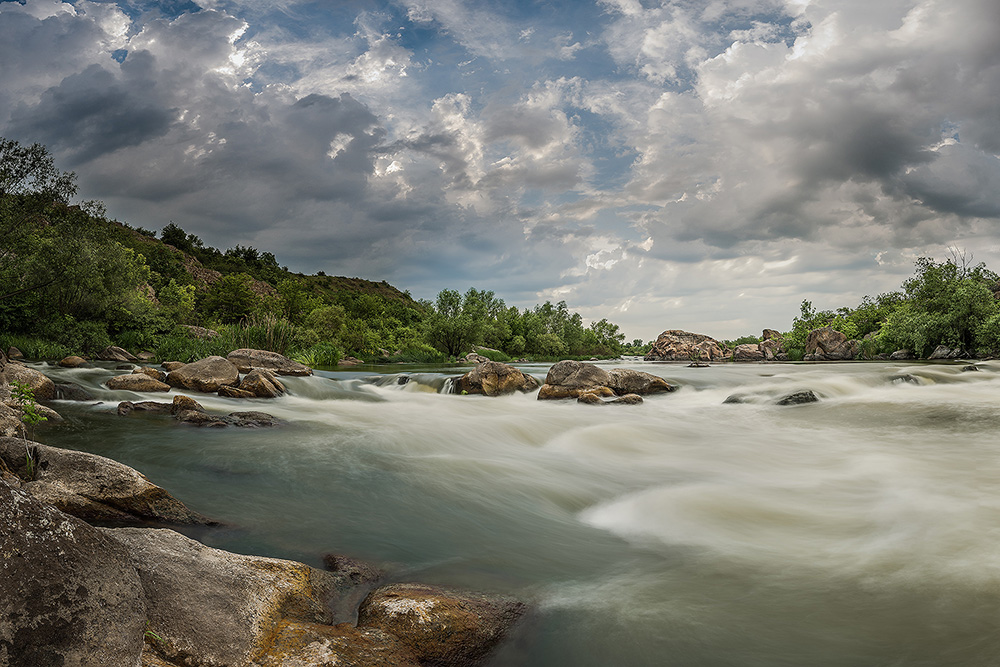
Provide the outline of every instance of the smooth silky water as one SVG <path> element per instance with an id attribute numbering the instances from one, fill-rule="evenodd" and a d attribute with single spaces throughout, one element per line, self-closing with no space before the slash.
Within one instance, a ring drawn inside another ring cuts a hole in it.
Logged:
<path id="1" fill-rule="evenodd" d="M 194 428 L 160 416 L 115 415 L 120 400 L 170 400 L 171 395 L 141 395 L 103 389 L 110 367 L 72 370 L 38 366 L 57 380 L 77 382 L 100 397 L 101 405 L 56 402 L 67 422 L 38 430 L 48 444 L 103 454 L 137 468 L 193 508 L 229 525 L 196 533 L 210 546 L 319 564 L 322 553 L 343 553 L 385 566 L 392 578 L 510 594 L 531 602 L 535 609 L 488 664 L 505 667 L 651 665 L 692 666 L 995 666 L 1000 658 L 1000 364 L 979 363 L 980 372 L 962 372 L 962 365 L 846 364 L 750 364 L 701 367 L 636 362 L 609 363 L 655 373 L 682 387 L 637 406 L 595 406 L 537 401 L 534 395 L 493 398 L 445 394 L 457 369 L 384 367 L 286 379 L 289 395 L 273 401 L 196 396 L 209 411 L 264 410 L 288 423 L 274 429 Z M 820 403 L 782 407 L 773 400 L 799 389 L 813 389 Z M 548 365 L 525 365 L 520 368 L 543 379 Z M 724 404 L 734 394 L 745 402 Z"/>

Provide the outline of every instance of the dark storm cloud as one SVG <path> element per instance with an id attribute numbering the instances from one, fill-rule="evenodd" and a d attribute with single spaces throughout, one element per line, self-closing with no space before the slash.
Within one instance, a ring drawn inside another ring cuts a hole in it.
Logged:
<path id="1" fill-rule="evenodd" d="M 137 90 L 127 88 L 118 81 L 112 73 L 97 65 L 92 65 L 80 73 L 69 76 L 58 85 L 45 91 L 36 105 L 20 104 L 15 107 L 10 118 L 9 131 L 18 136 L 33 137 L 66 156 L 71 167 L 128 146 L 135 146 L 166 134 L 177 116 L 177 110 L 154 105 Z"/>

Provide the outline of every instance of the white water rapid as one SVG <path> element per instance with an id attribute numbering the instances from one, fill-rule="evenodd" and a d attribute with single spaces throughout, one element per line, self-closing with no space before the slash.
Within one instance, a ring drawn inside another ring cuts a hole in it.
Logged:
<path id="1" fill-rule="evenodd" d="M 199 429 L 154 416 L 113 414 L 120 400 L 170 400 L 171 395 L 138 395 L 104 389 L 111 367 L 73 370 L 36 366 L 59 381 L 76 382 L 97 395 L 102 404 L 55 402 L 67 423 L 38 431 L 42 441 L 110 456 L 136 468 L 198 511 L 237 526 L 198 535 L 211 546 L 318 563 L 322 553 L 341 552 L 386 566 L 392 578 L 507 593 L 531 602 L 535 608 L 488 664 L 495 666 L 619 666 L 750 667 L 801 666 L 992 667 L 1000 661 L 1000 363 L 984 362 L 973 373 L 959 364 L 752 364 L 689 368 L 683 365 L 618 362 L 605 367 L 630 367 L 661 375 L 682 388 L 635 406 L 592 406 L 535 400 L 534 394 L 494 398 L 439 393 L 457 369 L 384 367 L 286 379 L 290 395 L 271 401 L 195 396 L 209 411 L 263 410 L 286 422 L 276 429 Z M 818 403 L 780 407 L 775 400 L 800 389 L 816 392 Z M 548 366 L 521 366 L 542 380 Z"/>

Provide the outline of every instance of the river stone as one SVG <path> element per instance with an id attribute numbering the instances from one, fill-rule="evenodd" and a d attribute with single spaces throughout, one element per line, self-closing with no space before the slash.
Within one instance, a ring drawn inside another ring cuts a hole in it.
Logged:
<path id="1" fill-rule="evenodd" d="M 215 393 L 223 386 L 238 385 L 239 373 L 235 365 L 220 356 L 211 356 L 189 364 L 170 372 L 167 377 L 167 383 L 173 387 L 208 393 Z"/>
<path id="2" fill-rule="evenodd" d="M 490 396 L 497 396 L 511 394 L 517 391 L 525 393 L 539 389 L 539 384 L 536 379 L 507 364 L 486 360 L 478 365 L 471 371 L 457 379 L 454 384 L 455 393 L 464 394 L 474 394 Z"/>
<path id="3" fill-rule="evenodd" d="M 351 588 L 350 582 L 336 575 L 292 561 L 235 554 L 205 546 L 172 530 L 141 528 L 100 529 L 124 545 L 141 580 L 146 599 L 149 630 L 164 640 L 156 643 L 156 650 L 163 659 L 181 665 L 250 667 L 271 651 L 275 637 L 284 622 L 330 624 L 335 620 L 327 607 L 330 602 Z"/>
<path id="4" fill-rule="evenodd" d="M 251 392 L 237 387 L 223 386 L 218 390 L 218 395 L 222 397 L 245 399 L 253 398 L 257 397 Z"/>
<path id="5" fill-rule="evenodd" d="M 175 419 L 181 422 L 191 424 L 195 426 L 225 427 L 227 424 L 222 417 L 197 410 L 186 409 L 175 412 Z"/>
<path id="6" fill-rule="evenodd" d="M 76 368 L 84 366 L 87 364 L 86 360 L 78 356 L 67 356 L 58 362 L 58 366 L 66 368 Z"/>
<path id="7" fill-rule="evenodd" d="M 186 365 L 184 362 L 176 361 L 165 361 L 160 364 L 162 368 L 169 373 L 182 367 Z"/>
<path id="8" fill-rule="evenodd" d="M 263 369 L 254 369 L 245 375 L 239 385 L 239 389 L 248 392 L 252 397 L 265 398 L 275 398 L 280 396 L 285 393 L 285 387 L 270 370 Z"/>
<path id="9" fill-rule="evenodd" d="M 312 369 L 300 363 L 293 361 L 282 355 L 274 352 L 244 348 L 232 351 L 227 355 L 227 359 L 238 368 L 240 373 L 248 373 L 255 369 L 262 369 L 269 370 L 278 375 L 303 376 L 312 375 Z"/>
<path id="10" fill-rule="evenodd" d="M 96 359 L 104 361 L 133 362 L 139 361 L 136 357 L 123 348 L 116 346 L 109 346 L 97 354 Z"/>
<path id="11" fill-rule="evenodd" d="M 169 392 L 171 386 L 145 374 L 140 373 L 115 376 L 108 379 L 105 384 L 108 389 L 115 390 L 126 390 L 138 392 Z"/>
<path id="12" fill-rule="evenodd" d="M 140 524 L 151 521 L 174 524 L 211 525 L 215 522 L 189 509 L 165 490 L 151 483 L 144 475 L 129 467 L 107 458 L 84 452 L 54 448 L 29 441 L 29 446 L 38 450 L 37 479 L 24 484 L 23 489 L 42 501 L 53 505 L 60 510 L 89 522 L 125 524 Z M 0 438 L 0 457 L 13 472 L 23 472 L 25 467 L 25 443 L 20 438 Z"/>
<path id="13" fill-rule="evenodd" d="M 760 344 L 754 343 L 748 343 L 739 345 L 734 349 L 732 357 L 734 361 L 764 361 L 765 355 L 761 348 Z"/>
<path id="14" fill-rule="evenodd" d="M 144 374 L 160 382 L 166 383 L 167 373 L 158 369 L 142 366 L 132 370 L 132 374 Z"/>
<path id="15" fill-rule="evenodd" d="M 16 359 L 23 359 L 24 356 L 21 350 L 14 346 L 11 346 L 8 350 L 7 354 L 8 358 L 13 360 Z"/>
<path id="16" fill-rule="evenodd" d="M 563 360 L 550 367 L 543 385 L 540 389 L 538 396 L 539 400 L 574 398 L 578 398 L 580 394 L 589 391 L 597 391 L 611 396 L 615 393 L 607 385 L 612 380 L 608 372 L 592 364 L 570 360 Z"/>
<path id="17" fill-rule="evenodd" d="M 204 408 L 193 398 L 183 395 L 175 395 L 170 410 L 171 414 L 177 415 L 179 413 L 186 410 L 190 410 L 200 412 L 205 412 Z"/>
<path id="18" fill-rule="evenodd" d="M 16 437 L 21 435 L 24 424 L 21 420 L 21 414 L 20 410 L 15 409 L 4 403 L 0 403 L 0 437 Z"/>
<path id="19" fill-rule="evenodd" d="M 459 592 L 421 584 L 399 583 L 382 587 L 369 594 L 359 608 L 357 628 L 377 628 L 396 636 L 422 663 L 444 667 L 464 667 L 483 659 L 504 637 L 510 628 L 527 609 L 522 602 L 513 599 L 468 592 Z"/>
<path id="20" fill-rule="evenodd" d="M 916 358 L 914 354 L 910 350 L 906 349 L 903 349 L 892 352 L 889 356 L 889 360 L 911 360 Z"/>
<path id="21" fill-rule="evenodd" d="M 961 367 L 961 372 L 979 372 L 980 370 L 978 366 L 974 365 L 969 365 Z"/>
<path id="22" fill-rule="evenodd" d="M 641 404 L 645 401 L 640 395 L 634 394 L 628 394 L 609 400 L 604 400 L 598 392 L 591 391 L 582 393 L 577 399 L 578 403 L 597 405 L 616 404 L 632 405 Z"/>
<path id="23" fill-rule="evenodd" d="M 169 413 L 173 404 L 153 401 L 140 401 L 138 402 L 124 401 L 118 404 L 117 409 L 117 415 L 124 416 L 130 414 L 135 411 L 141 412 L 160 413 Z"/>
<path id="24" fill-rule="evenodd" d="M 146 609 L 137 572 L 122 545 L 85 523 L 35 499 L 32 495 L 0 481 L 0 541 L 3 553 L 0 569 L 0 664 L 25 667 L 71 666 L 80 667 L 139 667 L 145 626 Z"/>
<path id="25" fill-rule="evenodd" d="M 17 362 L 8 362 L 0 373 L 0 381 L 9 384 L 17 382 L 27 385 L 32 392 L 35 400 L 51 400 L 55 398 L 55 383 L 41 372 Z"/>
<path id="26" fill-rule="evenodd" d="M 59 400 L 82 401 L 92 401 L 97 400 L 95 396 L 85 389 L 73 383 L 61 383 L 55 385 L 55 399 Z"/>
<path id="27" fill-rule="evenodd" d="M 805 390 L 786 395 L 776 401 L 776 405 L 785 406 L 817 402 L 820 400 L 812 390 Z"/>
<path id="28" fill-rule="evenodd" d="M 675 391 L 676 387 L 670 384 L 662 378 L 646 372 L 629 369 L 616 368 L 609 371 L 610 380 L 607 385 L 618 395 L 623 396 L 629 394 L 647 395 L 651 394 Z"/>

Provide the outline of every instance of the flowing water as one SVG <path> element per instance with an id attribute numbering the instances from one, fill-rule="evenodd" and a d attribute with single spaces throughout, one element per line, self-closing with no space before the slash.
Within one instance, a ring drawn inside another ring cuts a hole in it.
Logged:
<path id="1" fill-rule="evenodd" d="M 276 429 L 199 429 L 154 416 L 113 414 L 117 401 L 163 397 L 109 391 L 100 385 L 114 370 L 39 368 L 59 380 L 79 383 L 99 396 L 102 405 L 55 402 L 66 423 L 39 431 L 48 444 L 103 454 L 137 468 L 193 508 L 231 525 L 197 534 L 207 544 L 235 551 L 290 558 L 318 565 L 323 553 L 343 553 L 387 566 L 392 578 L 511 594 L 532 602 L 534 610 L 489 663 L 495 666 L 942 666 L 995 666 L 1000 658 L 1000 363 L 980 363 L 978 372 L 963 371 L 962 365 L 874 364 L 746 364 L 700 368 L 633 361 L 613 364 L 656 373 L 681 387 L 637 406 L 592 406 L 536 400 L 534 395 L 492 398 L 446 394 L 455 369 L 382 367 L 287 379 L 289 395 L 273 401 L 197 397 L 209 411 L 264 410 L 288 423 Z M 820 403 L 775 406 L 775 399 L 802 388 L 816 392 Z M 544 379 L 546 364 L 520 368 Z M 744 402 L 723 403 L 734 394 Z"/>

